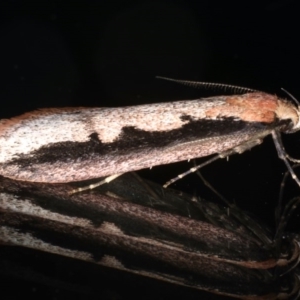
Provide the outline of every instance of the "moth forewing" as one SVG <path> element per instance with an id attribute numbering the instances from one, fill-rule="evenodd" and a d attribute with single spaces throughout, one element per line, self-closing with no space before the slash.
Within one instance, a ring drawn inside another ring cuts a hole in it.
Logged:
<path id="1" fill-rule="evenodd" d="M 275 96 L 260 92 L 241 95 L 209 97 L 209 98 L 114 108 L 70 108 L 44 109 L 25 114 L 11 119 L 0 121 L 0 174 L 13 179 L 23 181 L 57 183 L 79 181 L 118 174 L 164 164 L 217 154 L 241 152 L 251 147 L 275 130 L 285 132 L 295 131 L 299 129 L 299 111 L 296 106 Z"/>

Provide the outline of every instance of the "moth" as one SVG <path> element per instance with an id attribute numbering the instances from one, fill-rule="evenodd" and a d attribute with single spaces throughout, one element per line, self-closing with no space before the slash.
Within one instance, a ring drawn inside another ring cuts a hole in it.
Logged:
<path id="1" fill-rule="evenodd" d="M 68 257 L 74 260 L 74 271 L 68 269 L 68 273 L 73 273 L 83 277 L 76 284 L 77 289 L 81 283 L 91 285 L 96 282 L 96 295 L 107 286 L 92 266 L 102 266 L 176 285 L 188 287 L 193 291 L 198 290 L 241 299 L 295 299 L 299 291 L 299 280 L 293 268 L 298 264 L 300 255 L 299 239 L 292 235 L 283 234 L 285 247 L 281 247 L 281 237 L 274 240 L 271 232 L 233 205 L 225 207 L 204 200 L 195 199 L 188 195 L 171 189 L 165 190 L 159 185 L 146 181 L 129 173 L 98 189 L 93 193 L 81 193 L 70 196 L 68 192 L 74 188 L 67 184 L 44 184 L 15 181 L 0 177 L 0 254 L 0 269 L 9 274 L 15 271 L 19 276 L 23 274 L 26 279 L 34 274 L 34 279 L 44 280 L 45 284 L 53 285 L 61 282 L 48 276 L 54 272 L 48 261 L 41 262 L 36 269 L 33 257 L 24 259 L 19 266 L 9 260 L 3 246 L 10 248 L 7 252 L 12 253 L 16 246 L 54 254 L 60 257 Z M 76 269 L 78 261 L 83 261 L 93 265 L 83 274 Z M 118 290 L 118 284 L 114 284 L 114 290 Z M 54 273 L 59 278 L 61 272 Z M 278 226 L 282 231 L 285 226 Z M 86 281 L 85 277 L 92 278 Z M 65 284 L 68 289 L 70 284 Z"/>
<path id="2" fill-rule="evenodd" d="M 10 119 L 0 120 L 0 175 L 16 180 L 32 182 L 59 183 L 88 180 L 89 179 L 114 175 L 118 176 L 124 173 L 154 166 L 218 154 L 208 162 L 236 153 L 240 153 L 260 143 L 268 135 L 272 135 L 280 158 L 283 159 L 294 179 L 300 184 L 289 163 L 280 139 L 280 132 L 291 133 L 299 130 L 300 126 L 299 105 L 266 93 L 246 89 L 246 93 L 241 95 L 217 96 L 207 98 L 113 108 L 53 108 L 36 110 Z M 189 83 L 184 80 L 179 83 Z"/>

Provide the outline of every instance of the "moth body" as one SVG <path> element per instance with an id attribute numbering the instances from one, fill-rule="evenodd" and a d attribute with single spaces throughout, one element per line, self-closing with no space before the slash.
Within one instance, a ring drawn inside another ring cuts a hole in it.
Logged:
<path id="1" fill-rule="evenodd" d="M 137 170 L 154 166 L 201 157 L 234 149 L 238 152 L 242 152 L 256 144 L 274 130 L 289 133 L 300 129 L 299 109 L 290 102 L 269 94 L 258 92 L 229 96 L 220 96 L 201 99 L 114 108 L 63 108 L 43 109 L 31 112 L 9 119 L 0 120 L 0 175 L 17 180 L 37 182 L 57 183 L 79 181 Z"/>

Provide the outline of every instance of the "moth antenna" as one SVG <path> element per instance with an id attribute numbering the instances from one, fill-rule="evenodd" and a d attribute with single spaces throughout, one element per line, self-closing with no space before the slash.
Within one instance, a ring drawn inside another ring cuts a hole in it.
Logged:
<path id="1" fill-rule="evenodd" d="M 299 108 L 300 104 L 298 100 L 289 92 L 283 88 L 280 89 L 285 92 L 296 104 Z"/>
<path id="2" fill-rule="evenodd" d="M 239 86 L 224 84 L 219 83 L 203 82 L 191 81 L 174 79 L 160 76 L 156 76 L 156 78 L 169 81 L 178 83 L 184 85 L 196 88 L 213 89 L 219 89 L 228 92 L 232 92 L 235 94 L 259 92 L 258 90 L 248 88 Z"/>

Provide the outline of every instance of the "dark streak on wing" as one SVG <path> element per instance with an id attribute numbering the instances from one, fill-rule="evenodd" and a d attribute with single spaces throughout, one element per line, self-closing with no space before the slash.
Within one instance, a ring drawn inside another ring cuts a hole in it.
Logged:
<path id="1" fill-rule="evenodd" d="M 137 178 L 131 174 L 127 174 L 91 193 L 68 195 L 73 186 L 68 185 L 35 184 L 26 182 L 19 182 L 0 177 L 0 191 L 5 194 L 12 194 L 0 206 L 0 231 L 4 228 L 4 242 L 8 233 L 8 239 L 12 244 L 58 254 L 83 260 L 144 275 L 217 293 L 223 293 L 246 299 L 274 299 L 282 290 L 282 277 L 273 275 L 274 268 L 262 270 L 256 262 L 264 262 L 269 255 L 276 261 L 278 257 L 273 245 L 268 243 L 261 245 L 261 240 L 253 237 L 248 230 L 242 232 L 238 229 L 242 224 L 236 221 L 234 209 L 229 216 L 221 205 L 208 219 L 202 219 L 198 206 L 191 200 L 190 196 L 171 190 L 162 191 L 160 186 L 150 183 L 157 197 L 150 195 Z M 233 262 L 244 256 L 244 261 L 253 261 L 255 269 L 251 269 L 216 259 L 215 255 L 223 256 L 224 251 Z M 192 249 L 190 242 L 201 239 L 209 245 L 208 257 L 202 255 L 204 248 Z M 210 224 L 203 220 L 223 220 L 230 229 Z M 288 284 L 283 288 L 291 287 L 294 281 L 292 272 L 285 278 Z M 189 235 L 190 239 L 176 244 L 169 241 L 180 241 L 180 237 Z M 154 202 L 164 205 L 164 212 L 153 207 Z M 114 225 L 120 230 L 111 230 L 103 222 Z M 105 195 L 104 191 L 110 191 L 121 199 Z M 249 219 L 243 212 L 239 211 L 245 221 Z M 173 239 L 172 232 L 176 232 L 179 239 Z M 173 208 L 180 211 L 180 215 L 174 214 Z M 59 217 L 53 216 L 53 212 L 61 213 Z M 81 223 L 81 217 L 90 222 Z M 263 226 L 260 232 L 263 236 L 265 231 Z M 79 251 L 74 254 L 67 251 L 71 250 Z M 76 218 L 70 223 L 69 216 Z M 203 205 L 212 206 L 204 201 Z M 13 203 L 11 207 L 4 203 Z M 171 205 L 173 214 L 168 209 Z M 54 250 L 50 246 L 59 248 Z M 209 230 L 204 230 L 209 226 Z"/>
<path id="2" fill-rule="evenodd" d="M 188 278 L 185 284 L 197 287 L 199 281 L 204 286 L 217 286 L 220 291 L 229 292 L 232 290 L 232 283 L 234 283 L 237 295 L 241 292 L 245 294 L 245 288 L 250 294 L 253 288 L 252 285 L 256 286 L 256 293 L 260 292 L 260 286 L 263 293 L 267 289 L 274 291 L 274 282 L 264 282 L 264 276 L 259 277 L 257 271 L 246 269 L 223 262 L 210 260 L 201 257 L 194 253 L 173 251 L 167 252 L 165 248 L 161 248 L 156 245 L 143 244 L 139 242 L 135 246 L 135 241 L 130 239 L 114 237 L 110 235 L 100 234 L 95 231 L 91 231 L 84 228 L 45 219 L 41 222 L 37 222 L 37 218 L 16 213 L 0 213 L 1 217 L 0 222 L 13 229 L 15 228 L 20 233 L 26 233 L 30 232 L 32 236 L 43 242 L 49 243 L 53 246 L 57 245 L 70 250 L 83 251 L 89 253 L 93 256 L 94 262 L 98 262 L 102 258 L 107 255 L 117 258 L 126 269 L 145 272 L 146 271 L 168 277 L 169 273 L 171 277 Z M 64 232 L 68 232 L 68 238 L 66 238 Z M 245 271 L 247 272 L 247 277 L 243 276 Z M 217 268 L 218 272 L 214 272 Z"/>
<path id="3" fill-rule="evenodd" d="M 195 121 L 191 120 L 189 116 L 185 116 L 184 119 L 188 119 L 191 121 L 180 128 L 170 131 L 153 132 L 145 131 L 131 127 L 124 127 L 120 137 L 117 141 L 110 143 L 103 143 L 98 139 L 98 135 L 94 132 L 90 137 L 89 142 L 65 142 L 52 144 L 45 146 L 26 155 L 20 155 L 5 165 L 12 165 L 16 164 L 24 167 L 37 164 L 57 162 L 57 161 L 69 163 L 78 159 L 83 160 L 89 160 L 94 156 L 105 156 L 103 155 L 117 156 L 133 152 L 146 151 L 150 149 L 162 149 L 194 141 L 200 141 L 207 138 L 220 137 L 237 133 L 250 132 L 256 133 L 263 131 L 270 130 L 282 124 L 281 123 L 268 125 L 254 122 L 252 123 L 235 120 L 232 118 L 228 118 L 220 120 L 199 120 Z M 286 125 L 287 122 L 282 123 Z"/>
<path id="4" fill-rule="evenodd" d="M 75 201 L 71 199 L 67 202 L 53 198 L 41 198 L 32 202 L 49 211 L 72 217 L 83 218 L 90 221 L 96 229 L 105 222 L 114 224 L 117 216 L 118 223 L 123 233 L 129 236 L 149 238 L 155 240 L 178 244 L 189 245 L 184 250 L 191 251 L 197 251 L 199 248 L 203 254 L 207 253 L 229 259 L 234 255 L 236 260 L 246 260 L 261 261 L 271 259 L 273 253 L 267 250 L 261 245 L 258 246 L 257 242 L 238 234 L 235 235 L 225 249 L 221 246 L 227 242 L 229 234 L 226 230 L 220 233 L 215 233 L 215 238 L 211 238 L 209 243 L 206 237 L 204 230 L 209 231 L 210 225 L 206 226 L 206 223 L 196 223 L 185 218 L 179 218 L 175 221 L 180 221 L 175 229 L 175 224 L 171 223 L 173 220 L 171 215 L 156 212 L 151 209 L 137 205 L 128 206 L 127 202 L 110 201 L 106 196 L 102 196 L 101 203 L 94 205 L 93 203 L 87 204 L 86 201 Z M 186 231 L 178 232 L 177 227 L 182 224 L 188 228 L 196 227 L 199 232 L 195 234 Z M 246 243 L 248 252 L 254 254 L 249 260 L 249 254 L 244 252 Z M 148 218 L 145 216 L 151 216 L 152 212 L 152 217 Z M 202 231 L 199 226 L 203 226 Z"/>

